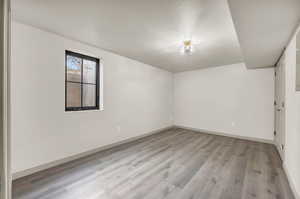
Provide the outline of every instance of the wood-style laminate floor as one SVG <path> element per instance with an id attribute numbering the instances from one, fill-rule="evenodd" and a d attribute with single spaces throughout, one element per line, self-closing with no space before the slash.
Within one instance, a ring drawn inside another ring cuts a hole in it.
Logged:
<path id="1" fill-rule="evenodd" d="M 286 177 L 281 166 L 281 162 L 275 147 L 271 145 L 213 135 L 203 134 L 181 129 L 174 129 L 157 134 L 105 151 L 20 179 L 13 182 L 13 199 L 293 199 Z"/>

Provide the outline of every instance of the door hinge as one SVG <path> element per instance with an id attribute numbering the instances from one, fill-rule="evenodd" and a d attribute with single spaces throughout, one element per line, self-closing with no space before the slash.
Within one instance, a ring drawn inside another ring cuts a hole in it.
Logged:
<path id="1" fill-rule="evenodd" d="M 276 136 L 277 132 L 275 130 L 274 132 L 274 136 Z"/>
<path id="2" fill-rule="evenodd" d="M 284 145 L 282 143 L 281 147 L 283 151 L 284 149 Z"/>
<path id="3" fill-rule="evenodd" d="M 277 104 L 275 100 L 274 102 L 274 106 L 278 105 Z"/>
<path id="4" fill-rule="evenodd" d="M 274 72 L 275 76 L 277 75 L 276 71 L 275 74 Z"/>
<path id="5" fill-rule="evenodd" d="M 284 108 L 285 107 L 285 103 L 283 101 L 282 103 L 282 108 Z"/>

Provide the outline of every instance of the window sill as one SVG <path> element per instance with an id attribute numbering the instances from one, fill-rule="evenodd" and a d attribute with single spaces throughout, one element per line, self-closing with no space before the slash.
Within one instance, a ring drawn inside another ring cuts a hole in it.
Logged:
<path id="1" fill-rule="evenodd" d="M 88 109 L 82 108 L 84 109 L 72 109 L 74 110 L 70 109 L 69 110 L 65 109 L 65 113 L 81 112 L 95 112 L 102 111 L 105 109 L 103 108 L 92 109 Z"/>

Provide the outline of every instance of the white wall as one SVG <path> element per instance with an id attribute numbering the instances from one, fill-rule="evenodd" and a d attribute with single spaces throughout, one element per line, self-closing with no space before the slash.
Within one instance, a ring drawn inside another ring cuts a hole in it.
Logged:
<path id="1" fill-rule="evenodd" d="M 274 99 L 274 68 L 265 69 L 251 70 L 246 69 L 245 65 L 241 63 L 232 65 L 187 72 L 177 73 L 174 77 L 174 121 L 175 125 L 235 135 L 239 136 L 264 139 L 269 140 L 273 140 L 274 122 L 274 109 L 273 105 Z"/>
<path id="2" fill-rule="evenodd" d="M 12 44 L 11 98 L 12 102 L 12 173 L 18 172 L 83 152 L 162 128 L 172 125 L 173 74 L 163 70 L 80 43 L 13 21 Z M 65 112 L 65 86 L 65 49 L 103 58 L 104 62 L 104 111 Z"/>
<path id="3" fill-rule="evenodd" d="M 288 46 L 285 52 L 285 73 L 286 77 L 285 88 L 286 92 L 285 94 L 286 126 L 285 132 L 286 134 L 285 153 L 285 157 L 284 164 L 287 172 L 290 178 L 291 184 L 294 188 L 298 195 L 298 198 L 300 198 L 300 92 L 296 90 L 296 37 L 294 37 Z"/>

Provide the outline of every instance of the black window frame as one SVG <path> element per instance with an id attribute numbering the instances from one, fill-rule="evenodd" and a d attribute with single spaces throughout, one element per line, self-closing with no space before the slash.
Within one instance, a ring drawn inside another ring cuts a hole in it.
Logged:
<path id="1" fill-rule="evenodd" d="M 67 50 L 65 52 L 65 111 L 69 112 L 70 111 L 76 111 L 95 110 L 99 110 L 99 87 L 100 79 L 99 70 L 100 60 L 97 58 L 82 54 Z M 83 80 L 83 62 L 82 60 L 81 67 L 81 80 L 80 82 L 68 81 L 67 77 L 67 71 L 68 73 L 67 66 L 67 56 L 71 56 L 79 58 L 83 60 L 87 60 L 92 61 L 96 63 L 96 84 L 90 83 L 84 83 Z M 81 85 L 81 107 L 68 107 L 67 104 L 67 84 L 68 82 L 71 83 L 77 83 Z M 82 89 L 83 91 L 83 85 L 95 85 L 96 87 L 96 96 L 95 94 L 96 100 L 95 98 L 96 105 L 94 106 L 83 106 L 83 94 Z"/>

